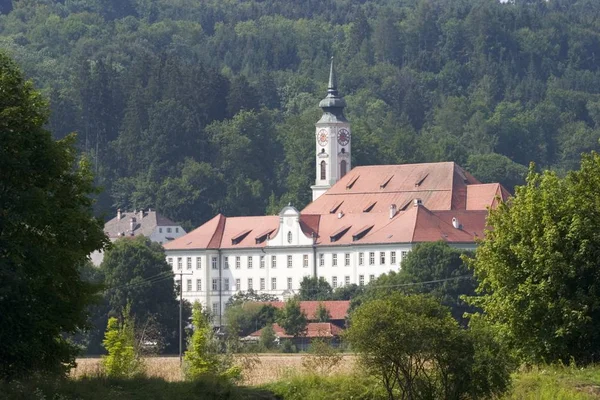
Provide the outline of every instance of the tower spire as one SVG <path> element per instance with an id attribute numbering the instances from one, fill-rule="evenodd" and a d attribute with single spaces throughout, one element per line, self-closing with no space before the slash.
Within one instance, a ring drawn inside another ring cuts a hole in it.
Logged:
<path id="1" fill-rule="evenodd" d="M 337 84 L 335 76 L 334 63 L 334 57 L 332 56 L 331 58 L 330 71 L 328 89 L 328 93 L 334 94 L 334 91 L 336 95 L 337 93 Z"/>

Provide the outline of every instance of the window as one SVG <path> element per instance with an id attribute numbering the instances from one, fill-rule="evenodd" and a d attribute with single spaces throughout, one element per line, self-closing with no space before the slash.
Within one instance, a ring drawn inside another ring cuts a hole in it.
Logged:
<path id="1" fill-rule="evenodd" d="M 214 316 L 215 316 L 219 315 L 219 303 L 213 303 L 212 306 L 212 312 Z"/>
<path id="2" fill-rule="evenodd" d="M 340 164 L 340 177 L 346 176 L 345 175 L 347 171 L 347 162 L 344 160 L 342 160 Z M 342 151 L 345 151 L 343 148 Z"/>
<path id="3" fill-rule="evenodd" d="M 172 231 L 172 230 L 169 226 L 167 229 L 167 233 L 171 233 Z"/>
<path id="4" fill-rule="evenodd" d="M 402 251 L 401 254 L 401 261 L 403 261 L 407 255 L 408 252 L 406 251 Z"/>
<path id="5" fill-rule="evenodd" d="M 202 282 L 201 279 L 197 279 L 196 282 L 196 289 L 197 291 L 201 291 L 202 290 L 201 287 L 202 287 L 201 282 Z"/>
<path id="6" fill-rule="evenodd" d="M 212 281 L 212 289 L 213 291 L 217 291 L 218 289 L 218 280 L 217 278 L 213 278 Z"/>
<path id="7" fill-rule="evenodd" d="M 360 252 L 359 255 L 359 265 L 364 265 L 364 253 Z"/>
<path id="8" fill-rule="evenodd" d="M 223 289 L 225 291 L 229 291 L 230 289 L 229 282 L 229 278 L 224 278 L 224 282 Z"/>
<path id="9" fill-rule="evenodd" d="M 276 257 L 274 254 L 271 259 L 272 269 L 275 269 L 276 267 Z"/>
<path id="10" fill-rule="evenodd" d="M 292 232 L 288 232 L 287 239 L 288 243 L 291 244 L 293 240 L 293 237 Z"/>
<path id="11" fill-rule="evenodd" d="M 304 268 L 308 268 L 308 255 L 303 255 L 303 266 Z"/>
<path id="12" fill-rule="evenodd" d="M 326 180 L 326 162 L 323 160 L 320 164 L 320 179 L 322 180 Z"/>
<path id="13" fill-rule="evenodd" d="M 241 279 L 237 278 L 236 277 L 235 284 L 235 290 L 237 291 L 241 291 Z"/>
<path id="14" fill-rule="evenodd" d="M 390 254 L 390 262 L 392 265 L 396 264 L 396 253 L 395 251 L 391 251 Z"/>
<path id="15" fill-rule="evenodd" d="M 217 257 L 212 257 L 212 268 L 213 270 L 217 270 L 218 269 L 217 264 Z"/>
<path id="16" fill-rule="evenodd" d="M 177 269 L 180 270 L 182 269 L 182 257 L 178 257 L 177 265 Z"/>
<path id="17" fill-rule="evenodd" d="M 187 257 L 187 269 L 190 270 L 192 269 L 192 259 L 191 257 Z"/>
<path id="18" fill-rule="evenodd" d="M 241 267 L 241 260 L 239 256 L 236 256 L 235 263 L 235 267 L 236 269 L 240 269 Z"/>
<path id="19" fill-rule="evenodd" d="M 248 290 L 253 290 L 253 278 L 248 278 L 247 282 L 248 286 Z"/>
<path id="20" fill-rule="evenodd" d="M 197 269 L 201 269 L 201 265 L 202 265 L 201 261 L 201 257 L 196 257 L 196 267 Z"/>
<path id="21" fill-rule="evenodd" d="M 168 264 L 172 267 L 173 267 L 173 259 L 172 257 L 168 257 L 167 260 Z"/>
<path id="22" fill-rule="evenodd" d="M 159 233 L 162 233 L 162 227 L 159 227 Z"/>
<path id="23" fill-rule="evenodd" d="M 287 280 L 287 288 L 288 290 L 292 290 L 293 281 L 291 277 L 288 277 Z"/>
<path id="24" fill-rule="evenodd" d="M 265 278 L 260 278 L 260 290 L 265 290 Z"/>
<path id="25" fill-rule="evenodd" d="M 333 277 L 332 278 L 332 286 L 333 288 L 337 288 L 337 277 L 335 276 Z"/>
<path id="26" fill-rule="evenodd" d="M 177 226 L 175 229 L 176 234 L 177 233 L 179 233 L 179 229 Z"/>
<path id="27" fill-rule="evenodd" d="M 228 256 L 225 256 L 224 259 L 224 269 L 229 269 L 229 267 Z"/>
<path id="28" fill-rule="evenodd" d="M 350 285 L 350 276 L 345 276 L 345 285 L 348 286 Z"/>
<path id="29" fill-rule="evenodd" d="M 350 253 L 345 253 L 345 257 L 344 264 L 346 266 L 350 266 Z"/>
<path id="30" fill-rule="evenodd" d="M 248 269 L 252 269 L 253 267 L 253 258 L 254 257 L 250 256 L 248 258 Z"/>
<path id="31" fill-rule="evenodd" d="M 332 254 L 332 266 L 337 266 L 337 254 Z"/>
<path id="32" fill-rule="evenodd" d="M 375 252 L 370 252 L 369 255 L 369 265 L 375 265 Z"/>
<path id="33" fill-rule="evenodd" d="M 385 252 L 380 252 L 380 265 L 385 265 L 385 263 L 386 257 Z"/>
<path id="34" fill-rule="evenodd" d="M 371 282 L 375 280 L 375 275 L 370 275 L 369 278 L 369 282 Z"/>
<path id="35" fill-rule="evenodd" d="M 262 256 L 261 254 L 260 259 L 260 268 L 263 269 L 265 268 L 265 256 Z"/>
<path id="36" fill-rule="evenodd" d="M 320 254 L 319 255 L 319 264 L 320 266 L 324 266 L 325 265 L 324 254 L 322 253 Z"/>
<path id="37" fill-rule="evenodd" d="M 364 286 L 364 275 L 359 275 L 359 286 Z"/>
<path id="38" fill-rule="evenodd" d="M 292 257 L 293 256 L 289 255 L 287 257 L 287 266 L 288 268 L 292 268 L 293 264 Z"/>
<path id="39" fill-rule="evenodd" d="M 276 279 L 274 276 L 271 280 L 271 290 L 276 290 Z"/>
<path id="40" fill-rule="evenodd" d="M 191 292 L 192 290 L 192 281 L 191 279 L 187 279 L 186 291 Z"/>

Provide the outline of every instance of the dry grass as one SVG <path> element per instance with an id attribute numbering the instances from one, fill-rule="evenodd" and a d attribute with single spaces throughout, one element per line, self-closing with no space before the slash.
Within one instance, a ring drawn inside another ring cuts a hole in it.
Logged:
<path id="1" fill-rule="evenodd" d="M 294 374 L 303 372 L 302 360 L 305 355 L 301 354 L 261 354 L 257 355 L 258 362 L 254 362 L 246 357 L 240 357 L 240 365 L 245 366 L 243 373 L 243 384 L 255 386 L 277 381 Z M 145 359 L 146 371 L 146 376 L 159 378 L 169 381 L 179 381 L 183 380 L 178 357 L 150 357 Z M 71 377 L 76 379 L 86 376 L 101 376 L 100 358 L 83 358 L 77 360 L 77 367 L 71 371 Z M 344 355 L 340 363 L 332 370 L 332 374 L 339 373 L 350 373 L 355 365 L 355 355 Z"/>

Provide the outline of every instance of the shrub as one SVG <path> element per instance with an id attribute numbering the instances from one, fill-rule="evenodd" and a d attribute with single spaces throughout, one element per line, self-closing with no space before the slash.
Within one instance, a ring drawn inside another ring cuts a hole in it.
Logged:
<path id="1" fill-rule="evenodd" d="M 127 306 L 124 312 L 122 324 L 118 319 L 113 317 L 108 320 L 107 328 L 103 344 L 109 354 L 103 357 L 102 362 L 103 370 L 108 377 L 117 378 L 130 378 L 143 373 L 144 368 L 143 363 L 136 350 L 134 332 L 134 323 Z"/>

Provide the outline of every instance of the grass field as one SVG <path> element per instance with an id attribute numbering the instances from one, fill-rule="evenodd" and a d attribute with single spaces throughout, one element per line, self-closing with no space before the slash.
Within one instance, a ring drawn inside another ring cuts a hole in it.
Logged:
<path id="1" fill-rule="evenodd" d="M 243 356 L 238 357 L 238 362 L 242 365 L 252 365 L 244 369 L 242 384 L 254 386 L 274 382 L 299 373 L 303 373 L 302 358 L 306 355 L 300 354 L 260 354 L 256 356 L 257 363 L 247 359 Z M 146 375 L 152 378 L 159 378 L 169 382 L 183 381 L 178 357 L 153 357 L 145 359 Z M 100 358 L 83 358 L 77 360 L 77 367 L 71 371 L 71 377 L 75 378 L 100 376 L 101 372 L 100 367 Z M 336 374 L 347 374 L 351 372 L 355 364 L 355 355 L 345 355 L 337 367 L 332 372 Z"/>

